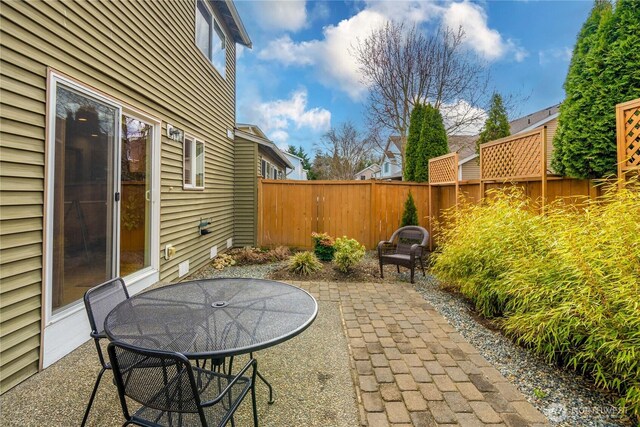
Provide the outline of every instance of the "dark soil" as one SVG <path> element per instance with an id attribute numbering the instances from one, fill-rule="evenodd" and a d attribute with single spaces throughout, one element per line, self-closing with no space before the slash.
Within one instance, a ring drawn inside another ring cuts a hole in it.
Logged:
<path id="1" fill-rule="evenodd" d="M 288 271 L 286 263 L 280 266 L 269 274 L 269 278 L 275 280 L 337 282 L 353 282 L 380 283 L 384 280 L 380 278 L 378 261 L 377 260 L 377 255 L 372 252 L 368 252 L 360 263 L 352 268 L 348 273 L 344 273 L 338 270 L 332 262 L 322 262 L 323 269 L 308 276 L 295 274 Z M 385 272 L 389 269 L 394 268 L 393 266 L 385 266 Z"/>

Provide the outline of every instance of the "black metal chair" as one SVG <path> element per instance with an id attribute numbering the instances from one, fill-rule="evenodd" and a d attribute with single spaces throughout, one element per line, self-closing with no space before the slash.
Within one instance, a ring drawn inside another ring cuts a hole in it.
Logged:
<path id="1" fill-rule="evenodd" d="M 379 260 L 381 278 L 383 278 L 383 265 L 396 265 L 398 273 L 400 270 L 400 265 L 409 268 L 411 273 L 411 283 L 414 283 L 414 269 L 418 261 L 425 276 L 424 261 L 423 257 L 426 251 L 426 247 L 429 238 L 429 234 L 426 229 L 418 226 L 405 226 L 395 231 L 389 240 L 379 242 L 377 249 Z"/>
<path id="2" fill-rule="evenodd" d="M 251 358 L 243 368 L 233 376 L 218 372 L 206 370 L 192 365 L 186 357 L 179 353 L 142 349 L 115 341 L 109 344 L 108 351 L 123 412 L 126 419 L 124 425 L 135 424 L 148 427 L 197 425 L 208 426 L 224 426 L 229 421 L 233 421 L 233 414 L 251 389 L 254 425 L 258 426 L 254 385 L 257 362 Z M 131 414 L 128 407 L 127 398 L 139 403 L 141 407 Z M 244 376 L 251 367 L 251 377 Z"/>
<path id="3" fill-rule="evenodd" d="M 114 278 L 88 290 L 84 295 L 84 303 L 91 327 L 91 331 L 90 335 L 94 340 L 100 363 L 102 367 L 95 382 L 93 390 L 85 411 L 81 426 L 85 425 L 101 380 L 103 375 L 106 370 L 111 369 L 111 365 L 106 361 L 99 341 L 106 338 L 104 331 L 104 320 L 111 310 L 119 303 L 129 298 L 129 295 L 124 282 L 121 278 Z"/>

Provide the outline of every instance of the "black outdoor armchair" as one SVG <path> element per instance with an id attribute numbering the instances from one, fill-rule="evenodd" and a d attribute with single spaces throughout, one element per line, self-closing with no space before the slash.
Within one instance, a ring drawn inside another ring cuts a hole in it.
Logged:
<path id="1" fill-rule="evenodd" d="M 383 278 L 383 267 L 385 264 L 396 265 L 398 273 L 400 266 L 409 268 L 411 273 L 411 283 L 414 283 L 414 272 L 416 264 L 418 262 L 425 276 L 424 261 L 424 256 L 426 251 L 426 247 L 429 237 L 429 233 L 424 228 L 417 226 L 405 226 L 395 231 L 389 240 L 379 242 L 377 249 L 378 251 L 381 278 Z"/>
<path id="2" fill-rule="evenodd" d="M 93 339 L 95 344 L 101 366 L 101 369 L 95 382 L 94 387 L 85 411 L 81 425 L 85 426 L 93 402 L 102 377 L 106 370 L 111 369 L 111 365 L 106 361 L 99 340 L 106 339 L 106 335 L 104 331 L 104 322 L 106 317 L 112 309 L 121 302 L 127 300 L 129 296 L 127 289 L 123 280 L 118 277 L 101 284 L 88 290 L 84 295 L 84 303 L 88 317 L 91 329 L 90 335 Z"/>
<path id="3" fill-rule="evenodd" d="M 169 426 L 225 426 L 229 420 L 233 421 L 233 414 L 249 391 L 252 395 L 254 425 L 257 426 L 257 417 L 254 385 L 257 361 L 250 359 L 236 375 L 230 375 L 193 366 L 186 357 L 179 353 L 138 348 L 115 340 L 107 347 L 122 408 L 126 421 L 124 425 L 133 424 L 152 427 Z M 133 414 L 129 410 L 127 397 L 141 405 Z M 244 375 L 252 368 L 251 376 Z"/>

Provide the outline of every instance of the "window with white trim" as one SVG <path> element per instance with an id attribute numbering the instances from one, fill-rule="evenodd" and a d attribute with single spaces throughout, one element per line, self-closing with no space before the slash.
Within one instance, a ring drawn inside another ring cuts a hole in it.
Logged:
<path id="1" fill-rule="evenodd" d="M 200 50 L 220 73 L 224 79 L 226 72 L 226 37 L 221 27 L 213 16 L 212 12 L 203 0 L 198 0 L 195 13 L 196 17 L 195 21 L 196 25 L 195 31 L 196 39 L 196 44 Z"/>
<path id="2" fill-rule="evenodd" d="M 205 151 L 204 146 L 204 142 L 198 140 L 191 136 L 185 135 L 183 149 L 184 185 L 184 189 L 204 189 L 204 155 Z"/>

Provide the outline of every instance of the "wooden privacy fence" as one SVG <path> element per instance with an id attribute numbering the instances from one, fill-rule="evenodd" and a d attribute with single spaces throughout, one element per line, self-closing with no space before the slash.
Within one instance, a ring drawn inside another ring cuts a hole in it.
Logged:
<path id="1" fill-rule="evenodd" d="M 281 245 L 300 248 L 308 248 L 312 247 L 311 232 L 324 232 L 337 237 L 345 235 L 362 243 L 369 249 L 375 248 L 379 241 L 388 239 L 400 225 L 406 199 L 410 190 L 417 208 L 420 224 L 427 228 L 429 211 L 428 200 L 429 185 L 416 183 L 363 181 L 310 181 L 260 180 L 258 192 L 258 230 L 257 243 L 261 246 L 274 246 Z"/>
<path id="2" fill-rule="evenodd" d="M 618 174 L 620 186 L 622 186 L 628 172 L 632 171 L 636 171 L 640 172 L 640 98 L 632 101 L 619 104 L 616 107 L 617 141 L 617 156 Z"/>
<path id="3" fill-rule="evenodd" d="M 378 242 L 387 238 L 399 227 L 407 195 L 410 190 L 415 200 L 421 227 L 430 228 L 430 219 L 441 221 L 443 211 L 456 205 L 457 200 L 455 185 L 434 185 L 398 182 L 354 181 L 310 181 L 260 180 L 258 194 L 258 232 L 257 243 L 261 246 L 274 246 L 281 245 L 300 248 L 310 248 L 312 244 L 310 235 L 313 231 L 324 232 L 337 237 L 345 235 L 358 240 L 369 249 L 374 249 Z M 602 191 L 592 181 L 563 178 L 549 178 L 547 193 L 549 202 L 560 199 L 569 204 L 581 204 L 588 198 L 596 198 Z M 518 186 L 531 201 L 540 199 L 542 192 L 542 182 L 538 179 L 515 182 L 491 182 L 485 184 L 487 190 L 514 186 Z M 459 184 L 459 193 L 472 203 L 481 201 L 480 182 Z M 432 217 L 428 214 L 431 205 Z M 432 197 L 430 205 L 429 200 L 430 191 Z"/>

